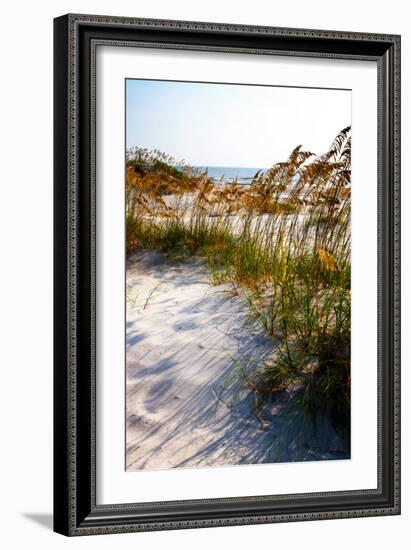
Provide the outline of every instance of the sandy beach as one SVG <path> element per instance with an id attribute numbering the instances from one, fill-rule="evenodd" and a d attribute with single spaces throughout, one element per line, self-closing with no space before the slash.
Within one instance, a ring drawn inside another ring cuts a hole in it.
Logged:
<path id="1" fill-rule="evenodd" d="M 346 458 L 348 451 L 326 418 L 318 417 L 315 431 L 311 421 L 298 406 L 299 390 L 294 386 L 276 395 L 257 412 L 254 393 L 244 383 L 240 372 L 273 352 L 273 341 L 268 339 L 261 326 L 250 320 L 246 299 L 230 285 L 211 286 L 207 269 L 202 259 L 194 258 L 182 263 L 174 262 L 158 251 L 139 251 L 129 255 L 127 262 L 127 351 L 126 462 L 128 470 L 197 467 Z"/>

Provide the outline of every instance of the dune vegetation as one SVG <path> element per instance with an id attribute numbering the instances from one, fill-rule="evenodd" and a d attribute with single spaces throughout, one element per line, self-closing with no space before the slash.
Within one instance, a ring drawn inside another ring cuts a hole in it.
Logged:
<path id="1" fill-rule="evenodd" d="M 249 185 L 241 185 L 237 182 L 214 182 L 207 173 L 175 161 L 161 152 L 137 148 L 126 151 L 126 205 L 127 253 L 139 248 L 162 250 L 178 262 L 193 256 L 205 258 L 212 284 L 231 283 L 232 293 L 246 296 L 250 317 L 261 323 L 273 343 L 273 353 L 262 361 L 254 363 L 252 358 L 233 361 L 233 367 L 259 403 L 292 385 L 300 387 L 303 410 L 314 418 L 318 412 L 326 413 L 344 433 L 350 433 L 350 303 L 351 242 L 350 219 L 351 189 L 351 132 L 348 126 L 336 136 L 327 152 L 317 155 L 296 146 L 286 161 L 277 163 L 267 170 L 257 172 Z"/>

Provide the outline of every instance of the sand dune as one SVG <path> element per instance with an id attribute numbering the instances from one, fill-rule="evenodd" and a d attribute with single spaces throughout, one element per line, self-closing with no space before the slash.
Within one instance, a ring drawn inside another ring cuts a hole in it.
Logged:
<path id="1" fill-rule="evenodd" d="M 309 418 L 305 418 L 297 404 L 298 390 L 290 388 L 277 396 L 257 414 L 253 395 L 241 379 L 239 366 L 260 360 L 273 351 L 273 342 L 268 339 L 260 326 L 250 322 L 245 298 L 232 292 L 231 285 L 211 286 L 206 268 L 201 259 L 192 259 L 184 263 L 171 262 L 160 252 L 136 252 L 129 257 L 127 265 L 127 396 L 126 464 L 128 470 L 243 464 L 328 459 L 345 457 L 347 450 L 325 418 L 319 418 L 315 431 Z"/>

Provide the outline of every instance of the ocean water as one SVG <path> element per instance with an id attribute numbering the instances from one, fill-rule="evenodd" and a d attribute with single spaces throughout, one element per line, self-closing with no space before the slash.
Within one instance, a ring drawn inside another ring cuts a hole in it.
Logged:
<path id="1" fill-rule="evenodd" d="M 206 170 L 211 178 L 215 181 L 220 181 L 223 177 L 225 182 L 231 182 L 237 179 L 239 184 L 249 184 L 259 169 L 265 172 L 266 168 L 250 167 L 240 167 L 218 166 L 196 166 L 196 168 L 202 171 Z"/>

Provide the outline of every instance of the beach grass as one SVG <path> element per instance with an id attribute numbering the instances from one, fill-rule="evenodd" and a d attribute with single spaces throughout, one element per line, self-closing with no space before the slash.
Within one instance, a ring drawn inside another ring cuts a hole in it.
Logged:
<path id="1" fill-rule="evenodd" d="M 268 170 L 257 172 L 249 185 L 213 181 L 207 174 L 184 164 L 178 164 L 161 152 L 135 148 L 126 153 L 126 220 L 128 253 L 137 248 L 160 249 L 178 262 L 193 256 L 205 257 L 212 284 L 231 283 L 246 296 L 251 317 L 260 323 L 273 342 L 273 354 L 247 374 L 247 383 L 260 401 L 292 384 L 301 386 L 301 406 L 314 418 L 319 411 L 327 413 L 342 431 L 350 432 L 350 311 L 351 241 L 350 218 L 351 196 L 351 140 L 349 127 L 341 130 L 325 154 L 315 155 L 296 146 L 286 161 L 275 164 Z"/>

